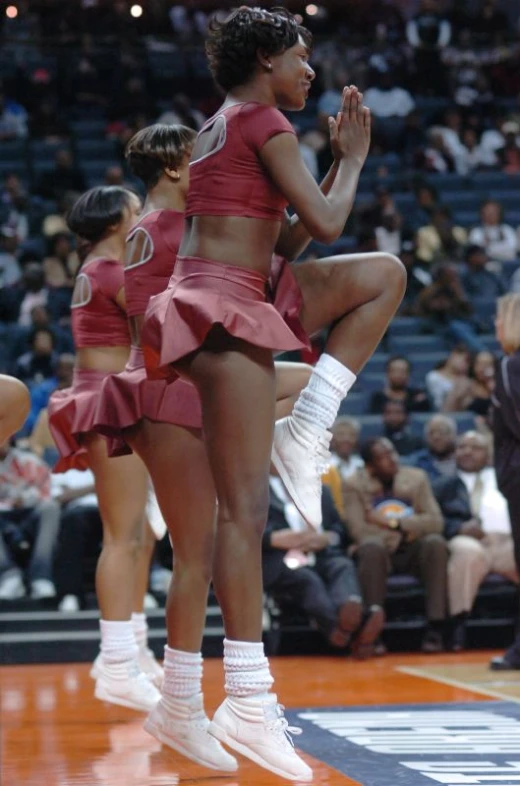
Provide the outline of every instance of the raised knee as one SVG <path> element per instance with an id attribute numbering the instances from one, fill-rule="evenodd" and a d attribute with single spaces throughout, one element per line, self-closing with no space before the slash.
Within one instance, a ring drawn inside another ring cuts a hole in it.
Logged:
<path id="1" fill-rule="evenodd" d="M 378 258 L 378 268 L 377 272 L 378 280 L 380 280 L 385 291 L 388 291 L 389 288 L 402 295 L 406 289 L 407 277 L 406 268 L 398 257 L 389 253 L 381 253 Z"/>
<path id="2" fill-rule="evenodd" d="M 485 555 L 481 544 L 475 539 L 466 535 L 456 535 L 449 543 L 449 549 L 452 559 L 462 560 L 470 562 L 476 562 L 485 561 Z"/>

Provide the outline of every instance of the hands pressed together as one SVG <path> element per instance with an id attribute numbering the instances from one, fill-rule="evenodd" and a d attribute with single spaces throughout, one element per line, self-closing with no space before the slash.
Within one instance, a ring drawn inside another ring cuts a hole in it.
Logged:
<path id="1" fill-rule="evenodd" d="M 331 148 L 334 158 L 338 162 L 343 159 L 357 163 L 360 168 L 363 166 L 369 151 L 371 135 L 371 114 L 369 109 L 363 105 L 363 95 L 356 86 L 352 85 L 343 89 L 341 107 L 336 118 L 329 117 L 329 128 Z"/>

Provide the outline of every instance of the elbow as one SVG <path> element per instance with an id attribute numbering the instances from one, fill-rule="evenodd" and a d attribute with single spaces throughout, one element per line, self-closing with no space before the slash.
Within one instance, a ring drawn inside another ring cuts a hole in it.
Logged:
<path id="1" fill-rule="evenodd" d="M 326 223 L 315 225 L 312 235 L 315 241 L 327 244 L 331 244 L 337 240 L 340 237 L 344 227 Z"/>

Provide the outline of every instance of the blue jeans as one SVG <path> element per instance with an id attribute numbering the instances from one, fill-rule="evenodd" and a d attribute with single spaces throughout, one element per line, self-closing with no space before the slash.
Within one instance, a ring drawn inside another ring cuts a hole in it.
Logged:
<path id="1" fill-rule="evenodd" d="M 33 508 L 14 509 L 10 511 L 1 511 L 0 516 L 0 576 L 8 570 L 21 568 L 13 557 L 19 544 L 24 541 L 32 545 L 30 561 L 28 567 L 28 574 L 29 580 L 44 579 L 53 580 L 53 560 L 60 524 L 60 505 L 56 502 L 51 500 L 40 503 Z"/>

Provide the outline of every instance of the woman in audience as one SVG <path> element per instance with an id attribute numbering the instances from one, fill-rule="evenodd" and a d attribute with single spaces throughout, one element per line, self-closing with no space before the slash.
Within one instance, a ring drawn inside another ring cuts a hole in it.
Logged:
<path id="1" fill-rule="evenodd" d="M 495 362 L 493 354 L 487 351 L 478 352 L 472 360 L 468 378 L 460 378 L 450 391 L 446 395 L 442 409 L 446 412 L 460 412 L 466 410 L 473 411 L 475 415 L 485 419 L 488 414 L 491 404 L 491 396 L 494 388 Z"/>
<path id="2" fill-rule="evenodd" d="M 504 358 L 497 364 L 496 385 L 493 397 L 493 427 L 495 446 L 495 465 L 498 487 L 507 500 L 508 504 L 517 570 L 520 572 L 520 386 L 520 294 L 508 294 L 498 300 L 496 327 L 497 337 L 505 354 Z M 492 658 L 491 665 L 492 670 L 520 670 L 520 632 L 513 643 L 503 656 Z"/>
<path id="3" fill-rule="evenodd" d="M 438 368 L 426 373 L 426 386 L 430 397 L 434 404 L 435 410 L 444 411 L 447 396 L 450 394 L 454 399 L 465 394 L 470 384 L 469 373 L 471 355 L 469 351 L 463 344 L 453 348 L 445 361 Z"/>
<path id="4" fill-rule="evenodd" d="M 140 213 L 141 203 L 137 196 L 123 187 L 96 187 L 84 194 L 73 206 L 68 219 L 69 229 L 80 238 L 84 258 L 72 293 L 72 328 L 77 354 L 72 387 L 53 393 L 49 403 L 49 426 L 61 456 L 56 468 L 57 472 L 89 466 L 94 474 L 104 533 L 103 547 L 96 571 L 96 588 L 101 614 L 101 657 L 96 661 L 93 674 L 96 678 L 96 698 L 140 710 L 149 710 L 158 702 L 160 694 L 148 675 L 159 681 L 163 673 L 146 644 L 146 622 L 143 612 L 143 600 L 147 589 L 149 566 L 153 546 L 145 518 L 145 511 L 148 495 L 148 475 L 142 462 L 135 454 L 109 460 L 105 439 L 93 430 L 96 408 L 103 379 L 111 373 L 122 371 L 128 358 L 130 343 L 125 307 L 122 260 L 124 256 L 126 235 Z"/>
<path id="5" fill-rule="evenodd" d="M 515 259 L 518 253 L 518 241 L 514 228 L 503 222 L 503 210 L 501 204 L 494 200 L 488 200 L 482 205 L 480 213 L 481 223 L 472 229 L 469 235 L 469 244 L 484 247 L 490 259 L 501 261 L 510 261 Z"/>

